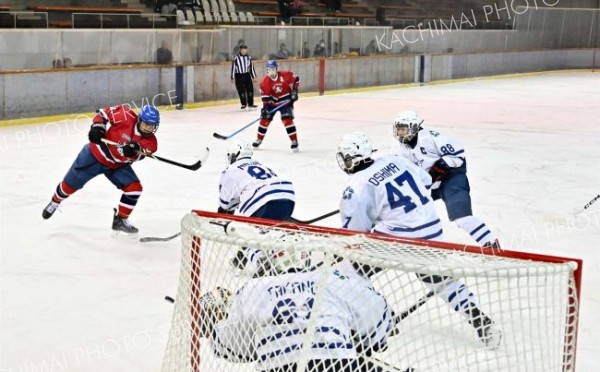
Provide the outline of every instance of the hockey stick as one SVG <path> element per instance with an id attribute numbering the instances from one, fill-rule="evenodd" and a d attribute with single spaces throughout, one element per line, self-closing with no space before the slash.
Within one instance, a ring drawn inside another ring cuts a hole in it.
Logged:
<path id="1" fill-rule="evenodd" d="M 400 332 L 397 328 L 398 324 L 403 320 L 422 306 L 436 293 L 433 289 L 423 296 L 414 304 L 399 314 L 394 316 L 392 319 L 392 324 L 393 322 L 392 328 L 389 333 L 390 337 L 396 336 Z"/>
<path id="2" fill-rule="evenodd" d="M 396 325 L 401 321 L 406 318 L 426 303 L 430 297 L 431 298 L 435 293 L 435 290 L 431 290 L 425 295 L 419 299 L 417 303 L 414 304 L 410 307 L 398 315 L 394 318 L 395 324 Z"/>
<path id="3" fill-rule="evenodd" d="M 575 218 L 577 216 L 586 210 L 590 207 L 599 199 L 600 199 L 600 194 L 599 194 L 592 199 L 581 209 L 575 212 L 574 214 Z"/>
<path id="4" fill-rule="evenodd" d="M 141 242 L 164 242 L 169 241 L 176 238 L 181 235 L 181 232 L 179 232 L 171 236 L 163 238 L 159 237 L 143 237 L 138 240 Z"/>
<path id="5" fill-rule="evenodd" d="M 206 146 L 206 151 L 201 160 L 199 160 L 195 163 L 189 165 L 181 163 L 168 159 L 152 154 L 148 154 L 142 153 L 143 156 L 146 156 L 154 159 L 160 161 L 173 165 L 194 171 L 199 169 L 206 161 L 210 153 L 210 149 Z M 124 147 L 125 145 L 114 142 L 104 138 L 102 138 L 101 141 L 108 144 L 118 147 Z"/>
<path id="6" fill-rule="evenodd" d="M 289 221 L 294 223 L 311 224 L 322 220 L 334 215 L 338 214 L 340 211 L 339 209 L 334 211 L 333 211 L 309 220 L 299 220 L 292 217 L 291 217 Z"/>
<path id="7" fill-rule="evenodd" d="M 298 220 L 294 218 L 290 218 L 290 222 L 297 223 L 310 224 L 316 222 L 334 215 L 340 212 L 339 210 L 335 210 L 324 215 L 305 221 Z M 178 237 L 182 233 L 180 232 L 172 235 L 168 237 L 160 238 L 162 237 L 143 237 L 138 240 L 143 243 L 148 242 L 164 242 L 169 241 Z M 213 224 L 218 224 L 217 222 Z"/>
<path id="8" fill-rule="evenodd" d="M 261 116 L 236 131 L 227 136 L 216 133 L 217 132 L 213 133 L 213 137 L 223 140 L 228 140 L 257 122 L 263 117 Z M 290 100 L 285 100 L 268 112 L 269 114 L 270 115 L 274 113 L 291 102 Z"/>

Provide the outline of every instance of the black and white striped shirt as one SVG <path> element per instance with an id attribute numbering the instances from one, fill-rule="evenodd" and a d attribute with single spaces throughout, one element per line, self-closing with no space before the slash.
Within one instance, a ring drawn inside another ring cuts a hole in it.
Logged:
<path id="1" fill-rule="evenodd" d="M 252 78 L 256 78 L 256 74 L 254 66 L 252 59 L 249 55 L 240 55 L 235 56 L 232 62 L 231 75 L 232 80 L 236 74 L 241 74 L 250 73 Z"/>

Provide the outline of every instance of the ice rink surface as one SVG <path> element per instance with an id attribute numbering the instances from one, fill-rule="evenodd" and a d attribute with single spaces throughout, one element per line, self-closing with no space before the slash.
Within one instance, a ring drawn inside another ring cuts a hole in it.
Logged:
<path id="1" fill-rule="evenodd" d="M 474 212 L 499 234 L 505 249 L 580 258 L 584 260 L 577 366 L 577 371 L 599 371 L 600 335 L 600 200 L 575 219 L 572 215 L 600 192 L 600 73 L 566 72 L 501 78 L 401 89 L 392 89 L 316 97 L 300 97 L 295 110 L 301 152 L 293 154 L 278 115 L 255 158 L 294 182 L 297 199 L 295 218 L 308 219 L 336 209 L 347 178 L 335 162 L 335 149 L 343 134 L 357 130 L 366 131 L 382 155 L 398 149 L 392 137 L 392 121 L 399 110 L 416 109 L 425 120 L 423 126 L 460 139 L 466 148 Z M 90 119 L 14 127 L 0 128 L 1 247 L 0 252 L 0 371 L 159 371 L 171 321 L 172 305 L 162 299 L 176 292 L 179 274 L 179 241 L 148 243 L 111 237 L 112 210 L 122 194 L 103 177 L 98 177 L 66 201 L 50 220 L 43 221 L 40 213 L 86 140 Z M 241 112 L 238 104 L 198 109 L 162 112 L 158 155 L 188 163 L 196 161 L 206 145 L 212 150 L 207 165 L 194 172 L 149 159 L 134 165 L 145 189 L 131 219 L 140 230 L 140 236 L 168 236 L 177 233 L 182 216 L 193 208 L 216 211 L 218 204 L 218 181 L 225 164 L 226 142 L 212 138 L 212 132 L 231 133 L 259 116 L 258 111 Z M 441 201 L 437 206 L 443 221 L 448 241 L 472 244 L 469 236 L 448 221 Z M 253 140 L 256 127 L 243 132 L 237 137 Z M 322 225 L 340 227 L 339 219 L 331 216 Z"/>

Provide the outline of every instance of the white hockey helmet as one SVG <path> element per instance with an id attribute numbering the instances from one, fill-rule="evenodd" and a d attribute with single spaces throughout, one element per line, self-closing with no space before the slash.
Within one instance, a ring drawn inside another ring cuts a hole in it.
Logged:
<path id="1" fill-rule="evenodd" d="M 338 146 L 338 150 L 336 157 L 339 167 L 345 172 L 350 174 L 355 172 L 357 165 L 368 162 L 371 158 L 373 152 L 373 148 L 367 135 L 362 132 L 354 132 L 344 136 L 341 142 Z"/>
<path id="2" fill-rule="evenodd" d="M 423 121 L 418 114 L 414 111 L 401 111 L 396 117 L 394 121 L 393 129 L 393 133 L 394 137 L 402 143 L 406 143 L 412 140 L 417 134 Z"/>
<path id="3" fill-rule="evenodd" d="M 227 164 L 229 165 L 235 162 L 240 159 L 246 158 L 250 158 L 253 156 L 253 152 L 252 147 L 250 143 L 245 141 L 237 141 L 228 147 L 227 152 Z"/>
<path id="4" fill-rule="evenodd" d="M 249 267 L 248 273 L 255 277 L 274 276 L 289 273 L 309 272 L 315 268 L 312 264 L 311 257 L 311 252 L 301 245 L 307 242 L 306 238 L 300 234 L 295 232 L 288 232 L 279 231 L 275 232 L 267 232 L 263 238 L 275 243 L 273 249 L 254 250 L 253 257 L 247 258 L 251 262 L 255 263 Z"/>

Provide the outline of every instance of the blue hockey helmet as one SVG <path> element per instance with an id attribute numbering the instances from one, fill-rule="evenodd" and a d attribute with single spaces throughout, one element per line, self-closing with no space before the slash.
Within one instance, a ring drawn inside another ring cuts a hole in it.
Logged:
<path id="1" fill-rule="evenodd" d="M 268 69 L 278 69 L 279 67 L 279 65 L 277 61 L 275 60 L 268 60 L 265 66 Z"/>
<path id="2" fill-rule="evenodd" d="M 265 66 L 267 75 L 272 79 L 276 79 L 278 74 L 277 71 L 279 67 L 279 65 L 277 61 L 273 60 L 268 60 Z"/>
<path id="3" fill-rule="evenodd" d="M 160 121 L 160 114 L 157 108 L 150 105 L 146 105 L 142 107 L 142 108 L 138 116 L 138 128 L 139 132 L 143 135 L 149 135 L 154 133 L 157 131 Z"/>

